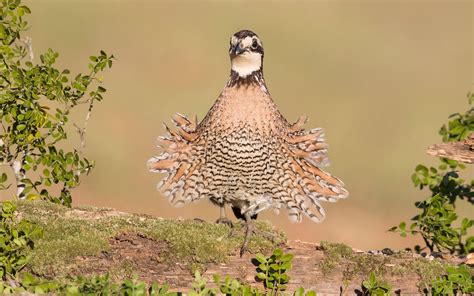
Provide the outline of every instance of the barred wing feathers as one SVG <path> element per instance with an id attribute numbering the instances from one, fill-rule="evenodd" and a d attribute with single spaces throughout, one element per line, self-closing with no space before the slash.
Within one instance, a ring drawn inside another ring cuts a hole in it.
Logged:
<path id="1" fill-rule="evenodd" d="M 301 222 L 303 213 L 314 222 L 319 222 L 323 220 L 325 216 L 325 212 L 319 201 L 333 202 L 348 196 L 348 192 L 344 187 L 343 182 L 321 169 L 329 164 L 327 153 L 327 144 L 324 139 L 324 133 L 321 128 L 317 128 L 305 131 L 302 127 L 306 120 L 302 116 L 297 122 L 290 127 L 282 145 L 282 155 L 279 159 L 278 178 L 275 191 L 276 198 L 286 205 L 289 210 L 290 220 L 297 222 Z"/>
<path id="2" fill-rule="evenodd" d="M 149 159 L 147 163 L 148 167 L 151 172 L 166 173 L 165 177 L 158 183 L 157 188 L 163 195 L 169 198 L 170 202 L 176 206 L 181 206 L 188 202 L 203 198 L 207 195 L 200 169 L 204 162 L 204 146 L 201 142 L 198 133 L 196 132 L 197 120 L 191 121 L 185 116 L 178 113 L 171 118 L 177 129 L 175 132 L 165 125 L 167 134 L 160 138 L 159 146 L 165 150 L 159 156 Z"/>

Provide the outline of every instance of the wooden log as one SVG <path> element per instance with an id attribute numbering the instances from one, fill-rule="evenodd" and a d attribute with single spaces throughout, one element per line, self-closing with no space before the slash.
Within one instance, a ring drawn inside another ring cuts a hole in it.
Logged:
<path id="1" fill-rule="evenodd" d="M 466 140 L 457 142 L 449 142 L 445 143 L 435 144 L 429 147 L 427 153 L 433 156 L 446 158 L 466 163 L 473 164 L 474 162 L 474 132 Z"/>

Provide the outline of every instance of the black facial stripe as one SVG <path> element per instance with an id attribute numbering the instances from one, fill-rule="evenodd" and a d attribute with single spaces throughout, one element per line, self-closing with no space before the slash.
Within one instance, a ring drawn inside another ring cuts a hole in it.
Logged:
<path id="1" fill-rule="evenodd" d="M 262 48 L 259 44 L 255 49 L 251 47 L 250 46 L 248 50 L 252 52 L 256 52 L 262 54 L 263 57 L 264 53 L 263 46 Z"/>
<path id="2" fill-rule="evenodd" d="M 257 37 L 258 39 L 258 35 L 253 32 L 249 30 L 242 30 L 232 35 L 235 37 L 240 41 L 248 37 Z M 252 44 L 246 48 L 246 51 L 255 52 L 260 53 L 262 56 L 263 58 L 264 52 L 263 48 L 260 44 L 260 42 L 257 42 L 257 47 L 255 48 L 252 47 Z M 231 42 L 229 52 L 232 48 L 232 40 Z"/>
<path id="3" fill-rule="evenodd" d="M 242 40 L 248 37 L 256 37 L 258 40 L 258 36 L 253 32 L 249 30 L 241 30 L 233 35 L 233 37 L 237 38 L 237 43 L 235 42 L 233 43 L 231 38 L 229 52 L 232 58 L 233 52 L 233 47 L 237 44 L 241 44 Z M 252 43 L 248 46 L 246 48 L 242 48 L 243 52 L 253 52 L 258 53 L 262 56 L 261 57 L 263 61 L 264 54 L 264 50 L 262 44 L 261 46 L 261 41 L 259 41 L 255 42 L 255 38 L 253 38 Z M 257 46 L 255 47 L 252 46 L 256 43 Z"/>

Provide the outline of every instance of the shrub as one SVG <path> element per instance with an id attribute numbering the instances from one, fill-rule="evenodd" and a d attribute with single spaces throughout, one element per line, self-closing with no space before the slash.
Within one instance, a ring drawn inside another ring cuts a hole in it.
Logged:
<path id="1" fill-rule="evenodd" d="M 261 254 L 256 254 L 256 260 L 258 261 L 257 276 L 259 280 L 263 281 L 266 288 L 270 289 L 276 293 L 286 290 L 287 286 L 286 284 L 289 282 L 289 277 L 287 273 L 292 267 L 292 262 L 294 255 L 290 253 L 284 254 L 282 250 L 276 248 L 270 257 L 266 257 Z"/>
<path id="2" fill-rule="evenodd" d="M 40 56 L 40 63 L 34 63 L 30 39 L 21 37 L 29 26 L 23 17 L 31 12 L 29 8 L 21 4 L 19 0 L 1 0 L 0 11 L 0 119 L 1 126 L 0 139 L 0 164 L 9 167 L 15 178 L 17 189 L 16 194 L 18 198 L 35 199 L 39 198 L 66 205 L 71 205 L 71 189 L 79 185 L 81 175 L 88 174 L 94 164 L 83 156 L 84 140 L 87 124 L 95 103 L 101 101 L 106 88 L 99 86 L 102 80 L 99 75 L 103 70 L 112 66 L 113 58 L 102 51 L 98 56 L 91 56 L 88 66 L 90 73 L 71 76 L 69 70 L 56 68 L 55 64 L 59 54 L 50 49 Z M 59 148 L 68 137 L 67 130 L 71 125 L 69 119 L 71 112 L 81 105 L 86 105 L 87 109 L 82 126 L 73 124 L 80 136 L 81 147 L 70 151 Z M 3 173 L 0 177 L 0 190 L 10 187 L 7 174 Z M 49 189 L 54 183 L 58 187 L 55 195 Z"/>
<path id="3" fill-rule="evenodd" d="M 462 265 L 458 267 L 448 267 L 446 270 L 446 275 L 438 278 L 432 282 L 432 286 L 431 295 L 456 295 L 461 294 L 466 295 L 474 293 L 474 283 L 470 268 L 465 265 Z"/>
<path id="4" fill-rule="evenodd" d="M 25 253 L 28 248 L 32 249 L 34 246 L 34 239 L 41 237 L 43 233 L 41 228 L 25 219 L 22 219 L 18 224 L 15 220 L 16 205 L 8 201 L 2 204 L 2 210 L 0 218 L 0 278 L 4 280 L 10 277 L 16 277 L 17 273 L 27 264 L 29 258 Z"/>
<path id="5" fill-rule="evenodd" d="M 474 201 L 474 180 L 465 180 L 460 177 L 459 171 L 465 168 L 463 164 L 450 159 L 440 158 L 440 163 L 438 167 L 427 167 L 421 164 L 417 166 L 412 177 L 413 184 L 421 189 L 428 188 L 432 195 L 425 200 L 416 202 L 415 206 L 422 211 L 413 218 L 408 229 L 406 222 L 401 222 L 398 226 L 392 227 L 390 231 L 398 232 L 403 238 L 409 233 L 413 235 L 421 235 L 425 243 L 426 247 L 415 246 L 415 250 L 420 252 L 427 247 L 432 253 L 434 251 L 464 254 L 474 251 L 474 236 L 468 236 L 469 230 L 474 224 L 474 220 L 467 218 L 462 219 L 459 227 L 453 226 L 457 221 L 456 205 L 459 199 L 464 199 L 473 205 Z M 448 124 L 443 125 L 439 132 L 444 142 L 464 140 L 474 129 L 474 107 L 471 107 L 468 111 L 451 115 Z M 469 105 L 474 101 L 474 94 L 468 94 Z"/>
<path id="6" fill-rule="evenodd" d="M 174 296 L 180 294 L 176 292 L 168 292 L 168 285 L 165 284 L 161 287 L 155 282 L 149 285 L 135 278 L 125 280 L 120 283 L 115 283 L 109 278 L 108 274 L 89 277 L 74 277 L 65 282 L 61 282 L 53 280 L 47 280 L 36 277 L 28 273 L 24 273 L 21 281 L 17 287 L 10 286 L 4 283 L 0 283 L 0 293 L 15 293 L 28 292 L 38 294 L 43 294 L 47 293 L 51 294 L 68 295 L 121 295 L 130 296 L 134 295 L 167 296 Z"/>

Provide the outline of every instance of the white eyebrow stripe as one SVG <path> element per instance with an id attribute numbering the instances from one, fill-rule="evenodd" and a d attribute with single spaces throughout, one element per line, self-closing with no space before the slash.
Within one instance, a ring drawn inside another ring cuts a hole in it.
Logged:
<path id="1" fill-rule="evenodd" d="M 253 37 L 247 36 L 249 37 L 245 37 L 241 42 L 243 48 L 246 48 L 250 46 L 253 41 Z"/>
<path id="2" fill-rule="evenodd" d="M 232 36 L 231 39 L 231 44 L 234 45 L 236 45 L 240 40 L 240 45 L 243 49 L 244 48 L 250 47 L 253 42 L 254 39 L 258 41 L 256 42 L 262 47 L 263 47 L 262 43 L 258 37 L 256 36 L 248 36 L 241 40 L 236 37 L 237 36 Z"/>
<path id="3" fill-rule="evenodd" d="M 231 41 L 232 45 L 234 45 L 238 42 L 238 38 L 236 36 L 232 36 Z"/>

